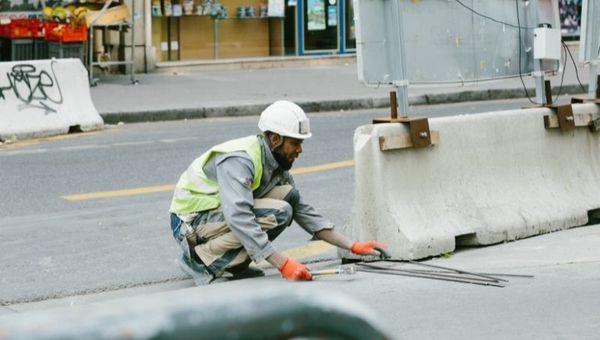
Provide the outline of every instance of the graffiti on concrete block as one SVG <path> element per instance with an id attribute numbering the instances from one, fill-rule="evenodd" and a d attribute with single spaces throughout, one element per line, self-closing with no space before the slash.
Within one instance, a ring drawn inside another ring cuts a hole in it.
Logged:
<path id="1" fill-rule="evenodd" d="M 6 73 L 6 79 L 0 79 L 0 100 L 6 100 L 6 94 L 12 92 L 21 103 L 17 106 L 19 111 L 26 109 L 41 109 L 46 114 L 57 112 L 55 105 L 63 103 L 63 98 L 61 90 L 54 71 L 54 60 L 50 65 L 51 74 L 44 70 L 39 70 L 33 65 L 25 63 L 14 65 L 10 71 Z"/>

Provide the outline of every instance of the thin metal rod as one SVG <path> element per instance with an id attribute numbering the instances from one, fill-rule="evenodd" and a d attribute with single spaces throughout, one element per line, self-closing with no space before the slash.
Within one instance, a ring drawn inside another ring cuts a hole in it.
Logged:
<path id="1" fill-rule="evenodd" d="M 371 262 L 379 262 L 379 261 L 399 263 L 410 263 L 415 265 L 428 267 L 440 269 L 449 271 L 453 271 L 457 273 L 466 274 L 474 276 L 484 277 L 488 279 L 507 282 L 506 280 L 488 275 L 479 273 L 469 272 L 453 268 L 435 265 L 430 264 L 426 264 L 411 260 L 405 260 L 385 259 L 387 260 L 382 260 L 368 261 Z"/>
<path id="2" fill-rule="evenodd" d="M 382 270 L 371 269 L 363 268 L 359 268 L 359 271 L 366 272 L 376 273 L 380 274 L 401 276 L 430 279 L 437 280 L 454 282 L 465 283 L 488 286 L 500 287 L 501 288 L 506 287 L 503 285 L 498 283 L 482 281 L 476 281 L 465 279 L 454 279 L 448 278 L 432 275 L 426 275 L 406 273 L 397 272 L 393 272 Z"/>
<path id="3" fill-rule="evenodd" d="M 478 272 L 475 274 L 480 274 L 492 276 L 514 277 L 519 278 L 532 278 L 536 277 L 534 275 L 518 274 L 495 273 L 484 273 Z M 417 269 L 413 269 L 415 270 L 410 270 L 415 272 L 434 273 L 448 273 L 447 271 L 439 270 L 435 270 Z"/>
<path id="4" fill-rule="evenodd" d="M 532 278 L 536 277 L 534 275 L 518 274 L 514 274 L 496 273 L 477 273 L 479 274 L 497 276 L 511 277 L 520 278 Z"/>
<path id="5" fill-rule="evenodd" d="M 437 271 L 417 270 L 406 269 L 390 267 L 384 267 L 367 264 L 360 264 L 361 266 L 365 266 L 374 269 L 383 270 L 387 270 L 399 272 L 403 272 L 421 275 L 430 275 L 451 278 L 464 279 L 477 281 L 488 282 L 492 282 L 499 283 L 499 280 L 493 280 L 485 278 L 477 277 L 470 277 L 470 275 L 463 274 L 459 274 L 454 272 L 441 272 Z"/>
<path id="6" fill-rule="evenodd" d="M 411 260 L 407 261 L 412 264 L 417 265 L 434 268 L 447 270 L 454 271 L 458 273 L 468 274 L 470 275 L 484 277 L 489 279 L 507 282 L 507 280 L 499 278 L 494 277 L 489 275 L 481 274 L 477 273 L 469 272 L 462 270 L 452 268 L 429 264 L 426 264 Z"/>

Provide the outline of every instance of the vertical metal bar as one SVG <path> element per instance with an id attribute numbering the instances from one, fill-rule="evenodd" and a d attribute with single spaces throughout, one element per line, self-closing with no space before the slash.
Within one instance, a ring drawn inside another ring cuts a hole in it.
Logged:
<path id="1" fill-rule="evenodd" d="M 408 85 L 403 85 L 401 86 L 396 86 L 398 101 L 400 103 L 399 107 L 399 111 L 401 115 L 408 115 L 409 108 L 408 101 Z"/>
<path id="2" fill-rule="evenodd" d="M 171 61 L 171 20 L 171 16 L 167 16 L 167 39 L 168 37 L 167 46 L 167 57 L 168 61 Z"/>
<path id="3" fill-rule="evenodd" d="M 131 26 L 132 24 L 131 33 L 131 71 L 130 78 L 131 76 L 131 81 L 134 85 L 136 83 L 135 78 L 135 47 L 136 49 L 135 42 L 135 14 L 136 8 L 135 4 L 137 0 L 132 0 L 132 9 Z"/>
<path id="4" fill-rule="evenodd" d="M 92 24 L 88 29 L 89 33 L 88 54 L 88 65 L 89 79 L 89 83 L 91 86 L 95 86 L 93 78 L 93 60 L 94 38 L 94 28 Z"/>
<path id="5" fill-rule="evenodd" d="M 600 99 L 600 75 L 597 76 L 596 91 L 596 99 Z"/>
<path id="6" fill-rule="evenodd" d="M 401 115 L 408 115 L 408 79 L 406 69 L 406 60 L 404 40 L 404 30 L 403 26 L 404 22 L 402 16 L 401 1 L 394 1 L 390 2 L 392 7 L 391 11 L 394 18 L 392 22 L 397 30 L 396 41 L 396 45 L 398 49 L 399 56 L 395 56 L 394 54 L 387 56 L 393 60 L 398 60 L 399 57 L 399 62 L 391 63 L 392 65 L 396 65 L 398 73 L 398 79 L 400 83 L 395 85 L 399 104 L 399 111 Z M 393 30 L 389 31 L 393 33 Z"/>
<path id="7" fill-rule="evenodd" d="M 545 80 L 544 85 L 545 83 L 545 96 L 547 106 L 552 104 L 552 97 L 551 84 L 550 80 Z"/>
<path id="8" fill-rule="evenodd" d="M 214 50 L 213 48 L 214 54 L 214 58 L 215 60 L 218 59 L 218 48 L 219 50 L 218 41 L 218 18 L 214 18 L 213 21 L 213 34 Z"/>
<path id="9" fill-rule="evenodd" d="M 534 59 L 534 71 L 533 75 L 535 80 L 536 90 L 536 103 L 540 105 L 544 105 L 545 91 L 545 76 L 542 67 L 542 61 L 538 59 Z M 539 22 L 539 14 L 540 6 L 538 0 L 532 0 L 529 6 L 533 6 L 533 18 L 532 22 L 537 25 Z M 527 30 L 524 32 L 528 32 Z"/>
<path id="10" fill-rule="evenodd" d="M 598 75 L 597 71 L 598 71 L 596 63 L 590 63 L 589 68 L 590 68 L 588 90 L 588 94 L 590 98 L 600 99 L 600 75 Z M 592 81 L 596 78 L 596 82 Z"/>
<path id="11" fill-rule="evenodd" d="M 391 110 L 390 113 L 390 117 L 393 119 L 397 119 L 398 115 L 397 105 L 397 101 L 396 92 L 394 91 L 390 91 L 390 106 Z"/>
<path id="12" fill-rule="evenodd" d="M 177 16 L 176 18 L 177 28 L 177 59 L 178 61 L 181 60 L 181 24 L 180 19 L 181 21 L 181 16 Z"/>
<path id="13" fill-rule="evenodd" d="M 284 17 L 281 17 L 280 19 L 281 31 L 280 29 L 281 39 L 281 55 L 282 57 L 285 56 L 285 31 L 284 27 L 285 15 L 285 6 L 284 8 Z"/>

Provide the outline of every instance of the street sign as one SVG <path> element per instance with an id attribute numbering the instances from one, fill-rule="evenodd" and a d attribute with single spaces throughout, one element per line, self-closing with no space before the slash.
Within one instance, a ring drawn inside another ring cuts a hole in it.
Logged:
<path id="1" fill-rule="evenodd" d="M 409 83 L 460 83 L 499 79 L 533 73 L 536 67 L 533 58 L 533 29 L 544 23 L 556 29 L 560 26 L 557 0 L 536 0 L 526 1 L 504 0 L 491 1 L 487 0 L 354 0 L 357 32 L 357 55 L 359 79 L 370 86 L 404 86 Z M 539 70 L 546 72 L 558 71 L 558 61 L 544 61 Z"/>

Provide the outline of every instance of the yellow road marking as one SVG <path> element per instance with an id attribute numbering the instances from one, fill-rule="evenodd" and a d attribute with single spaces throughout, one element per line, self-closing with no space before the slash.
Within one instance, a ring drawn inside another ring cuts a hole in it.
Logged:
<path id="1" fill-rule="evenodd" d="M 76 201 L 94 199 L 115 197 L 126 196 L 130 196 L 143 194 L 160 192 L 173 190 L 175 186 L 173 185 L 160 185 L 162 186 L 157 186 L 137 188 L 127 189 L 121 190 L 87 193 L 70 195 L 62 196 L 63 199 L 70 201 Z"/>
<path id="2" fill-rule="evenodd" d="M 62 196 L 63 199 L 70 201 L 79 201 L 84 200 L 106 198 L 138 195 L 152 193 L 167 191 L 171 191 L 176 187 L 173 185 L 158 185 L 160 186 L 155 186 L 135 188 L 119 190 L 97 192 L 77 194 Z M 294 169 L 290 171 L 293 175 L 306 174 L 315 172 L 331 170 L 339 168 L 348 167 L 352 166 L 355 163 L 351 160 L 329 163 Z"/>
<path id="3" fill-rule="evenodd" d="M 25 140 L 17 140 L 11 143 L 0 144 L 0 150 L 13 149 L 30 146 L 39 144 L 43 142 L 59 141 L 64 140 L 83 137 L 88 136 L 92 136 L 98 134 L 98 131 L 87 131 L 89 132 L 84 132 L 61 135 L 55 136 L 34 138 Z"/>
<path id="4" fill-rule="evenodd" d="M 304 259 L 318 255 L 326 252 L 336 248 L 336 247 L 324 241 L 319 240 L 317 241 L 313 241 L 303 246 L 288 249 L 281 252 L 285 257 L 289 257 L 297 261 L 301 261 Z M 270 266 L 270 265 L 265 259 L 256 265 L 263 268 Z"/>

